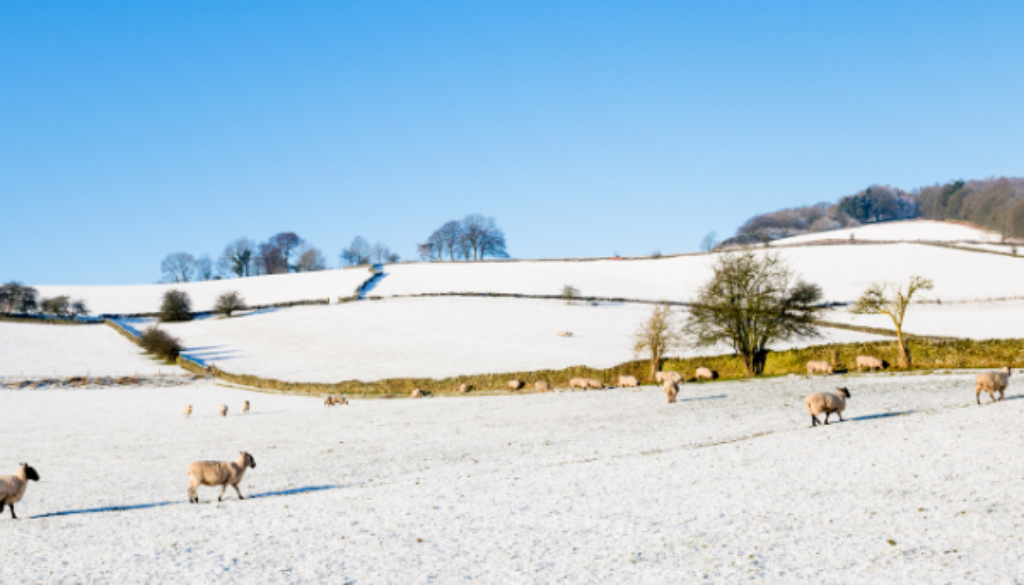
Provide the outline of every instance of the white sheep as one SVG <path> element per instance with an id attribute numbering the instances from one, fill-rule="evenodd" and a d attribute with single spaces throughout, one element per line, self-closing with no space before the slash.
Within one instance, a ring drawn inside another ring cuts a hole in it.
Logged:
<path id="1" fill-rule="evenodd" d="M 980 406 L 980 393 L 984 391 L 988 392 L 993 402 L 996 401 L 995 394 L 997 391 L 1000 395 L 999 400 L 1005 399 L 1005 392 L 1012 372 L 1011 368 L 1007 366 L 1001 372 L 984 372 L 977 375 L 976 380 L 976 401 Z"/>
<path id="2" fill-rule="evenodd" d="M 547 382 L 543 381 L 537 381 L 534 386 L 537 392 L 547 392 L 551 391 L 551 384 Z"/>
<path id="3" fill-rule="evenodd" d="M 39 473 L 32 467 L 26 463 L 19 463 L 19 469 L 12 475 L 0 476 L 0 512 L 1 514 L 5 506 L 9 505 L 12 519 L 16 519 L 14 504 L 18 502 L 23 498 L 27 485 L 27 481 L 40 481 Z"/>
<path id="4" fill-rule="evenodd" d="M 221 405 L 219 406 L 218 411 L 221 416 L 224 417 L 228 414 L 228 409 L 227 405 Z"/>
<path id="5" fill-rule="evenodd" d="M 460 385 L 459 390 L 460 393 L 466 393 L 470 392 L 470 385 L 464 383 Z"/>
<path id="6" fill-rule="evenodd" d="M 658 371 L 655 376 L 655 381 L 660 382 L 671 381 L 678 384 L 682 382 L 682 376 L 679 372 L 671 371 L 667 372 L 663 371 Z"/>
<path id="7" fill-rule="evenodd" d="M 584 378 L 572 378 L 569 382 L 570 389 L 578 388 L 585 389 L 587 388 L 587 380 Z"/>
<path id="8" fill-rule="evenodd" d="M 333 403 L 337 405 L 347 405 L 349 404 L 346 398 L 342 396 L 334 396 L 333 399 Z"/>
<path id="9" fill-rule="evenodd" d="M 831 374 L 835 373 L 830 363 L 823 361 L 818 361 L 812 360 L 807 363 L 807 375 L 810 376 L 817 372 L 821 372 Z"/>
<path id="10" fill-rule="evenodd" d="M 585 379 L 586 388 L 591 389 L 604 389 L 605 385 L 600 380 L 592 378 Z"/>
<path id="11" fill-rule="evenodd" d="M 699 381 L 700 380 L 714 380 L 717 376 L 717 372 L 704 367 L 696 368 L 695 375 L 695 379 Z"/>
<path id="12" fill-rule="evenodd" d="M 415 399 L 424 397 L 424 393 L 421 389 L 417 388 L 411 392 L 410 397 Z"/>
<path id="13" fill-rule="evenodd" d="M 250 410 L 250 404 L 248 400 L 244 400 L 242 407 L 242 410 L 243 414 L 248 414 Z"/>
<path id="14" fill-rule="evenodd" d="M 558 334 L 557 335 L 561 337 L 572 337 L 573 333 L 570 331 L 560 331 L 556 333 Z"/>
<path id="15" fill-rule="evenodd" d="M 192 414 L 193 408 L 191 405 L 189 405 L 182 410 L 183 414 L 187 419 Z"/>
<path id="16" fill-rule="evenodd" d="M 334 398 L 335 397 L 329 395 L 329 396 L 325 397 L 324 402 L 324 407 L 333 407 L 335 403 Z"/>
<path id="17" fill-rule="evenodd" d="M 517 379 L 514 379 L 508 382 L 508 387 L 510 390 L 517 391 L 523 387 L 523 382 Z"/>
<path id="18" fill-rule="evenodd" d="M 826 393 L 820 392 L 809 395 L 805 400 L 806 407 L 812 418 L 812 427 L 820 424 L 816 416 L 825 413 L 824 425 L 829 425 L 828 421 L 830 414 L 834 412 L 838 415 L 840 421 L 843 422 L 841 414 L 845 409 L 846 401 L 852 396 L 847 388 L 837 388 L 836 393 Z"/>
<path id="19" fill-rule="evenodd" d="M 667 399 L 668 403 L 676 403 L 676 399 L 678 391 L 678 388 L 676 383 L 670 380 L 666 380 L 663 385 L 663 392 Z"/>
<path id="20" fill-rule="evenodd" d="M 635 376 L 623 375 L 619 377 L 618 382 L 619 386 L 624 387 L 638 387 L 639 385 L 637 378 Z"/>
<path id="21" fill-rule="evenodd" d="M 859 372 L 866 368 L 870 371 L 877 369 L 885 369 L 885 364 L 881 359 L 871 356 L 858 356 L 856 359 L 856 365 Z"/>
<path id="22" fill-rule="evenodd" d="M 197 461 L 190 464 L 187 469 L 190 485 L 188 491 L 190 503 L 199 503 L 196 489 L 199 485 L 214 486 L 220 485 L 222 489 L 217 501 L 221 501 L 228 484 L 234 488 L 240 499 L 244 499 L 237 485 L 241 482 L 247 467 L 255 468 L 256 464 L 254 458 L 246 452 L 240 452 L 239 458 L 235 462 L 223 461 Z"/>

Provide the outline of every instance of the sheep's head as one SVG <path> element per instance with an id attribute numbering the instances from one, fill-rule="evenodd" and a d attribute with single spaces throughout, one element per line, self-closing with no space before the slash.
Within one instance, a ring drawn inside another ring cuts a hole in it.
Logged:
<path id="1" fill-rule="evenodd" d="M 41 479 L 37 471 L 32 467 L 26 463 L 21 463 L 20 465 L 24 472 L 27 480 L 38 481 Z"/>
<path id="2" fill-rule="evenodd" d="M 848 389 L 844 387 L 840 388 L 837 388 L 837 390 L 841 395 L 845 395 L 846 398 L 851 398 L 851 395 Z"/>
<path id="3" fill-rule="evenodd" d="M 1010 376 L 1012 373 L 1011 367 L 1009 366 L 1007 366 L 1003 368 L 1003 372 L 1008 376 Z"/>
<path id="4" fill-rule="evenodd" d="M 256 464 L 254 459 L 251 454 L 249 454 L 246 452 L 241 452 L 241 454 L 245 460 L 245 465 L 251 468 L 255 468 Z"/>

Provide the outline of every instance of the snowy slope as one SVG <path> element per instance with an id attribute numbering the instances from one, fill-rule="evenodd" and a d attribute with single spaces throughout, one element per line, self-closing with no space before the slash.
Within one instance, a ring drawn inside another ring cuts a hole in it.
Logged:
<path id="1" fill-rule="evenodd" d="M 819 381 L 797 378 L 685 385 L 679 404 L 666 405 L 658 389 L 518 396 L 355 401 L 350 406 L 324 410 L 317 399 L 241 392 L 210 384 L 171 389 L 0 392 L 0 473 L 11 473 L 19 460 L 32 463 L 42 475 L 16 507 L 20 519 L 0 518 L 0 582 L 182 582 L 282 583 L 567 582 L 622 583 L 758 582 L 765 583 L 1008 583 L 1024 573 L 1017 526 L 1024 515 L 1024 460 L 1016 450 L 996 446 L 1024 444 L 1024 399 L 974 407 L 973 376 L 842 376 Z M 233 459 L 244 448 L 258 462 L 241 483 L 243 502 L 229 489 L 223 504 L 216 504 L 217 488 L 200 488 L 201 505 L 186 504 L 186 465 L 197 459 Z M 850 387 L 853 396 L 842 424 L 811 429 L 802 396 L 838 384 Z M 252 400 L 253 414 L 236 415 L 241 400 Z M 220 402 L 233 408 L 226 420 L 213 414 Z M 178 414 L 186 403 L 197 409 L 190 420 Z M 1020 382 L 1014 376 L 1009 397 L 1020 397 Z"/>
<path id="2" fill-rule="evenodd" d="M 527 299 L 461 298 L 429 298 L 425 299 L 396 299 L 331 306 L 298 307 L 223 319 L 207 319 L 161 326 L 186 344 L 186 354 L 217 365 L 226 371 L 293 381 L 335 382 L 356 379 L 365 381 L 401 377 L 444 377 L 460 375 L 558 369 L 580 365 L 604 369 L 634 359 L 630 336 L 651 312 L 652 306 L 632 304 L 594 306 Z M 779 344 L 774 349 L 838 342 L 871 341 L 887 338 L 842 330 L 825 330 L 822 338 Z M 573 331 L 571 339 L 557 336 L 557 331 Z M 704 352 L 713 354 L 728 353 L 725 348 Z"/>
<path id="3" fill-rule="evenodd" d="M 287 302 L 344 297 L 352 296 L 357 288 L 371 276 L 366 267 L 294 274 L 262 276 L 238 279 L 171 284 L 109 286 L 43 285 L 36 286 L 42 297 L 68 295 L 76 299 L 84 299 L 93 314 L 128 314 L 158 312 L 165 291 L 173 289 L 183 290 L 191 297 L 194 311 L 206 311 L 212 309 L 218 296 L 226 291 L 239 291 L 247 303 L 254 305 L 264 305 Z"/>
<path id="4" fill-rule="evenodd" d="M 624 261 L 579 261 L 409 264 L 385 267 L 386 275 L 372 291 L 373 295 L 385 296 L 451 292 L 492 292 L 546 295 L 558 295 L 565 284 L 576 286 L 584 296 L 685 301 L 692 299 L 698 289 L 710 276 L 715 255 L 693 255 L 661 259 Z M 877 281 L 905 282 L 911 274 L 925 275 L 935 281 L 934 297 L 945 299 L 975 299 L 1017 295 L 1024 284 L 1024 259 L 917 244 L 892 244 L 782 248 L 770 251 L 780 253 L 800 276 L 821 286 L 828 301 L 851 302 L 870 284 Z"/>
<path id="5" fill-rule="evenodd" d="M 77 376 L 105 376 L 146 375 L 184 373 L 181 369 L 151 359 L 140 350 L 109 327 L 104 325 L 88 325 L 66 326 L 0 322 L 0 377 L 27 378 L 63 378 Z"/>
<path id="6" fill-rule="evenodd" d="M 918 220 L 896 221 L 865 225 L 857 227 L 802 235 L 776 240 L 776 245 L 802 244 L 827 240 L 849 240 L 852 234 L 855 240 L 882 241 L 908 241 L 959 242 L 965 241 L 978 242 L 999 242 L 1002 235 L 962 223 L 916 219 Z"/>
<path id="7" fill-rule="evenodd" d="M 912 304 L 906 313 L 904 327 L 906 331 L 921 335 L 969 338 L 973 339 L 1014 338 L 1024 338 L 1024 300 L 987 302 L 927 304 Z M 883 315 L 854 315 L 845 310 L 830 311 L 824 318 L 830 321 L 873 327 L 894 328 L 891 319 Z"/>

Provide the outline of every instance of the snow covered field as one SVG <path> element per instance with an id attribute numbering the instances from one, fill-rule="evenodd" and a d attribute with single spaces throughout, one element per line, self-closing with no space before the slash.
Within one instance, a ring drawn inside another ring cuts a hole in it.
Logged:
<path id="1" fill-rule="evenodd" d="M 273 310 L 224 319 L 213 318 L 160 326 L 184 342 L 187 355 L 215 364 L 226 371 L 293 381 L 335 382 L 356 379 L 366 381 L 402 377 L 442 377 L 476 374 L 558 369 L 579 365 L 603 369 L 634 359 L 630 338 L 641 322 L 650 316 L 653 306 L 638 304 L 570 304 L 552 300 L 444 297 L 369 301 L 331 306 L 315 306 Z M 778 345 L 776 349 L 839 342 L 886 340 L 882 336 L 825 328 L 824 337 Z M 573 331 L 572 338 L 557 337 L 557 331 Z M 704 355 L 726 353 L 726 348 L 704 352 Z M 144 322 L 136 322 L 136 328 L 144 328 Z"/>
<path id="2" fill-rule="evenodd" d="M 151 313 L 159 311 L 163 296 L 167 290 L 176 289 L 186 292 L 192 298 L 192 311 L 207 311 L 213 309 L 216 299 L 222 293 L 233 290 L 241 292 L 246 302 L 251 305 L 266 305 L 270 304 L 354 296 L 356 289 L 372 276 L 365 267 L 302 273 L 186 283 L 112 286 L 36 285 L 41 297 L 68 295 L 75 299 L 84 299 L 93 315 Z"/>
<path id="3" fill-rule="evenodd" d="M 131 375 L 184 374 L 183 370 L 152 359 L 107 325 L 52 325 L 0 322 L 0 378 L 64 378 L 78 376 L 127 376 Z"/>
<path id="4" fill-rule="evenodd" d="M 905 330 L 914 334 L 978 339 L 1011 338 L 1024 338 L 1024 300 L 983 302 L 928 304 L 912 304 L 906 314 L 904 326 Z M 824 318 L 830 321 L 872 327 L 893 328 L 891 318 L 883 315 L 856 315 L 844 310 L 835 310 L 827 313 Z"/>
<path id="5" fill-rule="evenodd" d="M 857 227 L 802 235 L 777 240 L 777 244 L 799 244 L 829 240 L 848 240 L 852 234 L 856 240 L 891 241 L 976 242 L 998 242 L 1002 239 L 999 234 L 961 223 L 916 219 L 918 220 L 896 221 L 865 225 Z"/>
<path id="6" fill-rule="evenodd" d="M 18 520 L 0 517 L 0 582 L 353 582 L 358 583 L 547 582 L 815 582 L 1012 583 L 1024 576 L 1021 526 L 1024 522 L 1024 459 L 1010 446 L 1024 443 L 1024 402 L 1014 381 L 1007 402 L 974 407 L 972 374 L 951 375 L 847 376 L 809 380 L 797 378 L 685 385 L 678 404 L 668 405 L 655 388 L 520 396 L 354 401 L 350 406 L 324 410 L 317 399 L 245 392 L 204 383 L 173 389 L 0 391 L 0 473 L 11 473 L 19 460 L 31 462 L 42 475 L 17 506 Z M 215 488 L 200 488 L 201 505 L 186 504 L 186 464 L 199 458 L 232 459 L 245 448 L 258 462 L 240 485 L 248 500 L 239 503 L 233 493 L 218 505 Z M 801 397 L 840 384 L 852 390 L 845 423 L 811 429 Z M 253 414 L 216 417 L 213 409 L 222 401 L 235 409 L 244 398 L 253 401 Z M 197 408 L 190 420 L 179 415 L 185 403 Z"/>

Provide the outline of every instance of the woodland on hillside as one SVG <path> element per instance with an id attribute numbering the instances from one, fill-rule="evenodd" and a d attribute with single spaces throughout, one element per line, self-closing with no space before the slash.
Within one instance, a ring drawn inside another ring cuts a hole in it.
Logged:
<path id="1" fill-rule="evenodd" d="M 907 191 L 887 185 L 873 185 L 855 194 L 844 196 L 834 203 L 825 202 L 756 215 L 742 225 L 734 238 L 726 240 L 725 244 L 763 242 L 808 233 L 822 232 L 876 222 L 917 218 L 964 221 L 1001 234 L 1006 238 L 1024 238 L 1024 178 L 999 177 L 981 180 L 964 181 L 960 180 Z"/>

